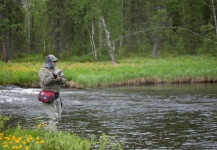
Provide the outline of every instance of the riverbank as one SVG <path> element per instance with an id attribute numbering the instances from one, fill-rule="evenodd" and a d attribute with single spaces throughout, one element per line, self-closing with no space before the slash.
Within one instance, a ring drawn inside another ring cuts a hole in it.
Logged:
<path id="1" fill-rule="evenodd" d="M 205 82 L 213 83 L 217 82 L 217 62 L 216 57 L 208 56 L 179 56 L 181 57 L 158 58 L 159 59 L 147 58 L 134 58 L 119 60 L 117 64 L 113 65 L 109 62 L 90 62 L 80 63 L 78 62 L 71 64 L 71 62 L 63 62 L 59 61 L 56 66 L 61 69 L 65 68 L 63 71 L 66 76 L 68 82 L 64 87 L 73 88 L 84 88 L 88 87 L 109 86 L 120 86 L 133 85 L 135 86 L 147 84 L 170 83 L 207 83 Z M 18 62 L 0 63 L 0 70 L 2 70 L 0 73 L 1 78 L 0 80 L 0 84 L 5 85 L 11 84 L 20 86 L 25 87 L 39 87 L 38 82 L 38 72 L 43 65 L 43 61 L 39 62 Z M 64 67 L 69 66 L 66 68 Z"/>
<path id="2" fill-rule="evenodd" d="M 57 149 L 66 150 L 70 149 L 83 150 L 87 150 L 94 149 L 98 147 L 102 150 L 108 149 L 112 149 L 123 150 L 121 143 L 115 142 L 117 141 L 112 141 L 110 136 L 103 134 L 97 139 L 96 136 L 92 135 L 91 137 L 87 138 L 81 136 L 81 137 L 73 133 L 69 132 L 57 131 L 55 132 L 44 129 L 45 127 L 46 129 L 47 124 L 43 124 L 37 123 L 36 127 L 35 128 L 27 129 L 22 129 L 22 127 L 18 124 L 19 125 L 15 128 L 11 128 L 5 129 L 4 128 L 5 123 L 11 119 L 11 117 L 3 116 L 0 113 L 0 149 L 16 150 L 18 149 L 27 150 L 32 149 L 36 150 L 47 149 Z M 39 116 L 37 122 L 39 122 L 40 117 Z"/>

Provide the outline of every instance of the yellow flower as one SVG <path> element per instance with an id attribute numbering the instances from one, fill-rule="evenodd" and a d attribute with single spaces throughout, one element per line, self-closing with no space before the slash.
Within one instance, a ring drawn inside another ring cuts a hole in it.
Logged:
<path id="1" fill-rule="evenodd" d="M 20 137 L 17 139 L 21 141 L 22 139 L 22 137 Z"/>
<path id="2" fill-rule="evenodd" d="M 5 134 L 1 133 L 0 132 L 0 136 L 3 136 Z"/>
<path id="3" fill-rule="evenodd" d="M 1 147 L 5 148 L 8 148 L 8 145 L 4 145 Z"/>
<path id="4" fill-rule="evenodd" d="M 44 142 L 44 140 L 42 140 L 39 142 L 43 144 Z"/>
<path id="5" fill-rule="evenodd" d="M 41 124 L 39 124 L 38 123 L 37 128 L 40 128 L 41 126 Z"/>
<path id="6" fill-rule="evenodd" d="M 30 141 L 33 140 L 33 137 L 29 137 Z"/>
<path id="7" fill-rule="evenodd" d="M 20 150 L 23 146 L 21 145 L 19 145 Z"/>
<path id="8" fill-rule="evenodd" d="M 10 139 L 10 137 L 5 137 L 5 140 L 9 141 Z"/>
<path id="9" fill-rule="evenodd" d="M 26 142 L 23 142 L 24 145 L 26 145 Z"/>
<path id="10" fill-rule="evenodd" d="M 38 141 L 41 139 L 38 137 L 35 139 Z"/>
<path id="11" fill-rule="evenodd" d="M 2 140 L 1 136 L 0 138 L 0 142 Z"/>
<path id="12" fill-rule="evenodd" d="M 7 141 L 4 141 L 3 144 L 6 145 L 7 145 Z"/>
<path id="13" fill-rule="evenodd" d="M 15 143 L 19 143 L 21 141 L 19 140 L 15 140 Z"/>
<path id="14" fill-rule="evenodd" d="M 25 150 L 29 150 L 29 149 L 28 145 L 25 149 Z"/>
<path id="15" fill-rule="evenodd" d="M 12 136 L 11 139 L 14 140 L 16 139 L 16 136 Z"/>

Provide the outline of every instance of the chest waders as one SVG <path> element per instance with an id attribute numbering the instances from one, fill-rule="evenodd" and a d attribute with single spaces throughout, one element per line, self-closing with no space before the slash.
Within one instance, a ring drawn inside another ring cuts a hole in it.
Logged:
<path id="1" fill-rule="evenodd" d="M 56 103 L 58 116 L 58 121 L 62 120 L 61 119 L 61 115 L 62 111 L 61 101 L 60 97 L 56 99 Z"/>

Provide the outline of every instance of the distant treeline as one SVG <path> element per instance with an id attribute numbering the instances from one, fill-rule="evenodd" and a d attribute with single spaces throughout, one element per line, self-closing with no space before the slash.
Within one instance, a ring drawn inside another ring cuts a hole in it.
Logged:
<path id="1" fill-rule="evenodd" d="M 62 57 L 79 56 L 90 53 L 93 53 L 92 57 L 97 60 L 104 60 L 112 57 L 112 55 L 116 57 L 130 56 L 134 55 L 159 57 L 157 56 L 192 54 L 190 55 L 201 54 L 207 54 L 216 55 L 217 28 L 216 13 L 217 4 L 216 0 L 0 0 L 0 37 L 1 55 L 2 61 L 6 62 L 11 58 L 18 58 L 25 54 L 47 54 L 52 52 Z"/>

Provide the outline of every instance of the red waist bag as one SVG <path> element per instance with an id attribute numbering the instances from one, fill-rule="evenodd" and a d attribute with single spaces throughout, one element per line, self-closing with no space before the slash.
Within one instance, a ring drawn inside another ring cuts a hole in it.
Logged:
<path id="1" fill-rule="evenodd" d="M 40 93 L 38 95 L 38 100 L 44 103 L 52 103 L 55 99 L 55 93 L 51 91 L 40 91 Z"/>

